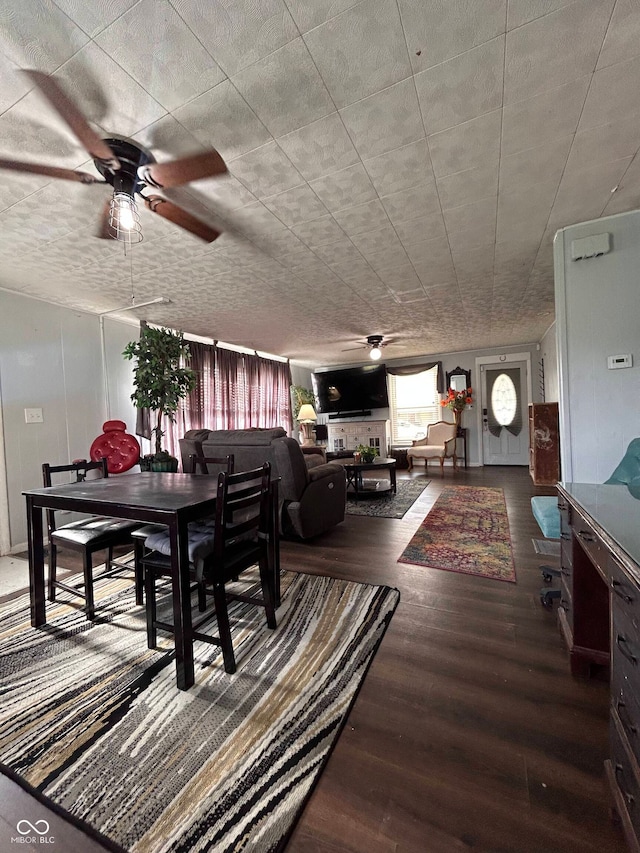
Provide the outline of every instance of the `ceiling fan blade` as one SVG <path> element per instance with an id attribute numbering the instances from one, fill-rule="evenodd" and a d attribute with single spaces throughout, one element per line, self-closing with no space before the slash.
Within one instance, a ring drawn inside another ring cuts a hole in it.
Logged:
<path id="1" fill-rule="evenodd" d="M 35 164 L 4 159 L 0 159 L 0 168 L 16 171 L 43 175 L 49 177 L 77 181 L 87 184 L 100 183 L 104 182 L 88 173 L 62 168 L 49 166 L 42 164 Z"/>
<path id="2" fill-rule="evenodd" d="M 151 211 L 157 214 L 192 233 L 207 242 L 212 242 L 220 236 L 221 232 L 197 219 L 185 210 L 160 196 L 144 196 L 144 199 Z"/>
<path id="3" fill-rule="evenodd" d="M 352 351 L 359 349 L 363 349 L 367 348 L 367 345 L 359 345 L 361 346 L 352 347 L 341 350 L 341 352 L 345 352 Z"/>
<path id="4" fill-rule="evenodd" d="M 23 73 L 27 75 L 37 86 L 53 107 L 65 121 L 91 157 L 100 160 L 113 171 L 120 169 L 120 163 L 109 146 L 98 135 L 90 126 L 85 118 L 59 86 L 52 78 L 41 72 L 33 70 L 24 70 Z"/>
<path id="5" fill-rule="evenodd" d="M 158 188 L 165 188 L 177 186 L 193 181 L 227 172 L 227 168 L 220 154 L 212 148 L 211 151 L 164 163 L 155 163 L 142 166 L 138 169 L 138 176 L 147 183 Z"/>

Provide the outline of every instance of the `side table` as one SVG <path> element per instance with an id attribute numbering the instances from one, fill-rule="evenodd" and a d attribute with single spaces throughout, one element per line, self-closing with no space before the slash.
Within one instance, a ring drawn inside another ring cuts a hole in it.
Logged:
<path id="1" fill-rule="evenodd" d="M 390 457 L 396 459 L 396 469 L 400 470 L 404 469 L 408 469 L 407 447 L 391 447 L 390 452 Z"/>
<path id="2" fill-rule="evenodd" d="M 462 442 L 463 451 L 462 456 L 458 453 L 458 459 L 464 458 L 464 468 L 468 468 L 467 447 L 467 437 L 468 429 L 459 426 L 457 432 L 456 439 L 460 439 Z"/>

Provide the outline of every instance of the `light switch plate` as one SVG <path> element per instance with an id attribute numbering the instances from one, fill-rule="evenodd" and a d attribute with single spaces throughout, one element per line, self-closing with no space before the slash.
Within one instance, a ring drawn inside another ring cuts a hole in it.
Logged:
<path id="1" fill-rule="evenodd" d="M 42 408 L 25 408 L 24 412 L 25 414 L 25 421 L 27 424 L 32 423 L 43 423 L 43 412 Z"/>

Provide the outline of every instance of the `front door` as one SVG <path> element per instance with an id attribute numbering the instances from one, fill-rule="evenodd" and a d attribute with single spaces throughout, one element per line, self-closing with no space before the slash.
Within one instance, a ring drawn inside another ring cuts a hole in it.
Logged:
<path id="1" fill-rule="evenodd" d="M 485 365 L 481 372 L 483 457 L 485 465 L 529 465 L 528 429 L 527 370 L 527 362 L 506 362 L 499 365 Z"/>

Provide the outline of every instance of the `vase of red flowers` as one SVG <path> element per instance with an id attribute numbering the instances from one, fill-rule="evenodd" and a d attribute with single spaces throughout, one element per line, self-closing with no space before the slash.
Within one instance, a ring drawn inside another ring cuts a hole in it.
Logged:
<path id="1" fill-rule="evenodd" d="M 471 405 L 473 401 L 472 396 L 472 388 L 463 389 L 459 391 L 455 391 L 449 387 L 447 398 L 441 401 L 441 406 L 449 408 L 452 411 L 454 422 L 459 429 L 460 426 L 462 413 L 467 405 Z"/>

